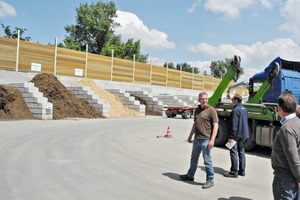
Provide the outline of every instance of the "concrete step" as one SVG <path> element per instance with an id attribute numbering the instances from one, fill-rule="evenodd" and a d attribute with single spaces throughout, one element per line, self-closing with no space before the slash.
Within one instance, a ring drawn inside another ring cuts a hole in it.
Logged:
<path id="1" fill-rule="evenodd" d="M 109 117 L 110 111 L 110 105 L 106 103 L 103 99 L 100 99 L 98 95 L 97 95 L 87 86 L 68 86 L 67 89 L 73 92 L 76 96 L 77 97 L 86 101 L 91 105 L 96 108 L 97 111 L 101 113 L 104 117 Z"/>
<path id="2" fill-rule="evenodd" d="M 137 96 L 144 99 L 149 107 L 153 110 L 158 112 L 163 113 L 163 102 L 158 100 L 158 99 L 151 94 L 150 94 L 146 91 L 125 91 L 127 92 L 131 95 Z"/>
<path id="3" fill-rule="evenodd" d="M 162 101 L 164 106 L 187 106 L 187 103 L 182 101 L 183 100 L 176 97 L 176 96 L 165 94 L 160 94 L 155 96 L 159 101 Z"/>
<path id="4" fill-rule="evenodd" d="M 143 116 L 145 116 L 145 105 L 140 104 L 140 102 L 135 100 L 135 98 L 131 96 L 130 97 L 130 93 L 123 91 L 125 90 L 113 89 L 105 89 L 109 92 L 115 95 L 116 96 L 118 96 L 122 104 L 130 109 L 132 109 L 136 111 L 142 115 Z"/>
<path id="5" fill-rule="evenodd" d="M 35 117 L 46 120 L 53 119 L 53 103 L 49 102 L 47 98 L 43 96 L 43 94 L 35 87 L 33 83 L 29 82 L 26 82 L 22 83 L 11 83 L 7 85 L 18 90 L 21 94 L 29 109 L 33 115 Z"/>

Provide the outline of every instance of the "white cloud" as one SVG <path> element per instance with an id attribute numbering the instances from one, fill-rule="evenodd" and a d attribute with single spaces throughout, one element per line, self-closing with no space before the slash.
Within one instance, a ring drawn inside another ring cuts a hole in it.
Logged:
<path id="1" fill-rule="evenodd" d="M 271 61 L 276 57 L 280 56 L 284 58 L 295 59 L 299 59 L 298 51 L 299 53 L 300 48 L 293 40 L 286 38 L 278 39 L 264 43 L 258 42 L 251 45 L 241 45 L 223 44 L 216 46 L 211 45 L 206 43 L 200 43 L 196 45 L 191 45 L 187 48 L 189 52 L 204 54 L 209 55 L 213 57 L 222 59 L 225 58 L 230 58 L 234 55 L 239 55 L 242 59 L 243 64 L 249 65 L 250 64 L 256 66 L 260 66 L 266 62 Z"/>
<path id="2" fill-rule="evenodd" d="M 201 1 L 202 0 L 197 0 L 197 1 L 193 3 L 191 7 L 187 9 L 188 14 L 189 13 L 193 13 L 198 6 L 200 5 Z"/>
<path id="3" fill-rule="evenodd" d="M 267 8 L 268 9 L 272 9 L 273 7 L 272 3 L 268 0 L 259 0 L 263 7 Z"/>
<path id="4" fill-rule="evenodd" d="M 142 20 L 138 18 L 135 14 L 118 10 L 117 13 L 118 17 L 114 20 L 122 26 L 115 28 L 115 34 L 123 36 L 122 37 L 122 41 L 126 41 L 131 38 L 133 38 L 136 40 L 140 40 L 141 46 L 142 48 L 159 49 L 170 49 L 175 48 L 175 43 L 168 41 L 168 36 L 166 33 L 159 31 L 155 29 L 150 29 L 144 24 Z"/>
<path id="5" fill-rule="evenodd" d="M 220 13 L 225 15 L 225 17 L 232 18 L 239 16 L 241 10 L 245 9 L 253 3 L 254 3 L 254 0 L 242 0 L 244 1 L 238 0 L 227 0 L 225 4 L 224 0 L 207 0 L 204 4 L 205 9 L 215 13 Z"/>
<path id="6" fill-rule="evenodd" d="M 239 55 L 241 58 L 241 67 L 243 67 L 245 71 L 244 79 L 246 80 L 256 72 L 264 70 L 265 67 L 278 56 L 286 60 L 299 61 L 299 54 L 300 48 L 293 40 L 286 38 L 278 39 L 264 43 L 258 42 L 251 45 L 239 45 L 223 44 L 216 46 L 211 45 L 206 43 L 200 43 L 196 45 L 191 45 L 187 48 L 190 52 L 208 55 L 212 57 L 215 60 L 223 60 L 226 58 L 231 58 L 235 55 Z"/>
<path id="7" fill-rule="evenodd" d="M 210 74 L 210 67 L 211 61 L 188 61 L 190 62 L 186 62 L 192 66 L 190 67 L 194 67 L 198 68 L 198 69 L 201 75 L 202 74 L 204 73 L 202 72 L 206 71 L 209 76 Z"/>
<path id="8" fill-rule="evenodd" d="M 0 1 L 0 18 L 2 17 L 11 16 L 15 16 L 17 13 L 13 6 L 3 1 Z"/>
<path id="9" fill-rule="evenodd" d="M 168 61 L 166 59 L 162 58 L 153 57 L 149 57 L 148 59 L 148 63 L 154 65 L 158 66 L 162 66 Z"/>
<path id="10" fill-rule="evenodd" d="M 299 13 L 300 7 L 300 2 L 297 0 L 287 0 L 285 3 L 284 7 L 281 9 L 281 13 L 282 17 L 286 19 L 286 22 L 279 27 L 282 30 L 290 32 L 295 35 L 296 39 L 300 37 L 300 11 Z"/>

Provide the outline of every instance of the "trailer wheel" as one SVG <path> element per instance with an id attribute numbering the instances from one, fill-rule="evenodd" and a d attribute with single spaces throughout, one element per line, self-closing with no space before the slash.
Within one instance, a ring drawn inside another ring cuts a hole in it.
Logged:
<path id="1" fill-rule="evenodd" d="M 190 110 L 186 110 L 181 113 L 183 114 L 181 114 L 183 119 L 186 119 L 191 118 L 192 114 Z"/>
<path id="2" fill-rule="evenodd" d="M 228 137 L 228 120 L 227 122 L 226 118 L 220 118 L 219 121 L 219 127 L 217 135 L 215 139 L 215 146 L 224 146 L 226 144 Z"/>

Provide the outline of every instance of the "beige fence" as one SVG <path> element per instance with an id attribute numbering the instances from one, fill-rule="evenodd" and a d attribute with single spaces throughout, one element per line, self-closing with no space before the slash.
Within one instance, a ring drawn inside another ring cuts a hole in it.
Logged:
<path id="1" fill-rule="evenodd" d="M 214 91 L 220 83 L 220 79 L 201 75 L 162 67 L 148 64 L 99 55 L 85 52 L 76 51 L 59 47 L 23 41 L 21 40 L 0 37 L 0 69 L 13 71 L 24 72 L 49 73 L 55 75 L 68 76 L 124 82 L 129 82 L 162 86 L 183 88 L 188 89 L 210 91 Z"/>

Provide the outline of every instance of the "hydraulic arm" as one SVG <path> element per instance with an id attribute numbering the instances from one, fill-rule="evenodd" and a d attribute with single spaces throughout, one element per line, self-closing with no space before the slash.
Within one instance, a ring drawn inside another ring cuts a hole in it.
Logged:
<path id="1" fill-rule="evenodd" d="M 262 85 L 253 97 L 246 102 L 247 103 L 251 103 L 260 104 L 262 102 L 262 98 L 265 93 L 273 83 L 275 79 L 279 74 L 279 72 L 280 68 L 278 63 L 276 62 L 275 62 L 271 70 L 270 70 L 268 79 L 265 80 Z"/>
<path id="2" fill-rule="evenodd" d="M 241 59 L 240 57 L 235 55 L 227 72 L 223 78 L 219 85 L 211 97 L 209 98 L 208 103 L 210 105 L 214 107 L 216 107 L 217 103 L 220 101 L 225 90 L 233 78 L 235 82 L 237 80 L 240 70 L 240 65 Z"/>

